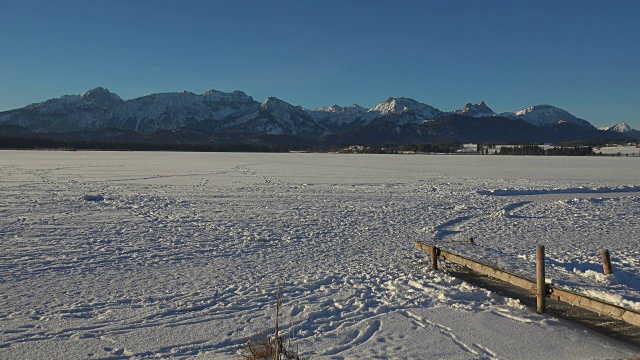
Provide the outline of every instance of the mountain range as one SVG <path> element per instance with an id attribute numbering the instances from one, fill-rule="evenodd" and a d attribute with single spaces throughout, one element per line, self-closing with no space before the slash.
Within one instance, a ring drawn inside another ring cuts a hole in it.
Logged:
<path id="1" fill-rule="evenodd" d="M 336 105 L 314 109 L 303 109 L 271 96 L 260 103 L 241 91 L 225 92 L 213 90 L 200 94 L 185 91 L 177 93 L 162 93 L 126 100 L 104 88 L 99 87 L 78 95 L 67 95 L 13 110 L 0 112 L 0 134 L 11 135 L 37 134 L 50 137 L 72 137 L 118 140 L 124 136 L 128 139 L 180 142 L 185 141 L 208 142 L 225 137 L 229 142 L 244 138 L 256 140 L 256 136 L 268 137 L 273 142 L 291 143 L 293 138 L 300 142 L 330 145 L 345 143 L 375 144 L 392 143 L 476 142 L 503 141 L 550 142 L 601 139 L 608 138 L 619 139 L 640 138 L 640 133 L 624 124 L 598 129 L 586 120 L 578 118 L 564 110 L 550 105 L 538 105 L 513 112 L 497 114 L 483 102 L 475 104 L 467 103 L 462 109 L 446 112 L 410 98 L 390 97 L 370 109 L 354 104 L 347 107 Z"/>

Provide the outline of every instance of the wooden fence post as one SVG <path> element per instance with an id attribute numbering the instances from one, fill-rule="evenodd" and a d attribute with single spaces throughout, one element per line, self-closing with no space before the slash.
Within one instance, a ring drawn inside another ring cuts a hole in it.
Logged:
<path id="1" fill-rule="evenodd" d="M 640 311 L 634 310 L 609 303 L 608 302 L 559 288 L 551 284 L 547 284 L 543 282 L 544 276 L 538 276 L 539 281 L 527 278 L 521 276 L 472 259 L 443 249 L 436 248 L 435 253 L 440 257 L 450 262 L 461 265 L 479 273 L 524 289 L 528 292 L 540 294 L 545 294 L 542 299 L 550 298 L 576 306 L 620 320 L 640 327 Z M 434 250 L 432 245 L 417 241 L 415 244 L 416 249 L 425 251 L 432 255 Z M 543 285 L 539 291 L 537 285 Z"/>
<path id="2" fill-rule="evenodd" d="M 608 250 L 606 249 L 602 249 L 601 252 L 602 261 L 603 265 L 603 271 L 605 275 L 613 274 L 612 268 L 610 260 L 610 255 Z"/>
<path id="3" fill-rule="evenodd" d="M 544 245 L 538 245 L 536 251 L 536 267 L 537 289 L 537 313 L 546 313 L 546 296 L 545 273 L 545 250 Z"/>
<path id="4" fill-rule="evenodd" d="M 432 266 L 433 270 L 438 270 L 437 257 L 438 259 L 438 249 L 436 246 L 432 246 L 434 247 L 431 247 L 431 256 Z"/>

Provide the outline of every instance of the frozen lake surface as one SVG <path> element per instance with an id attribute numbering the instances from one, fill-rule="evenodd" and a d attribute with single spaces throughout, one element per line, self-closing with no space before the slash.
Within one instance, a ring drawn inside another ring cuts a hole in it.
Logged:
<path id="1" fill-rule="evenodd" d="M 29 359 L 229 358 L 237 355 L 252 334 L 273 327 L 277 283 L 284 284 L 281 324 L 304 354 L 315 353 L 314 358 L 352 358 L 545 359 L 630 358 L 640 350 L 553 317 L 532 313 L 517 302 L 428 269 L 426 254 L 414 251 L 414 241 L 439 242 L 444 247 L 534 278 L 535 244 L 546 245 L 548 279 L 554 283 L 640 311 L 640 157 L 561 157 L 290 154 L 0 151 L 0 358 Z M 603 247 L 611 251 L 615 275 L 603 276 L 599 252 Z M 476 246 L 463 242 L 471 235 L 476 239 Z"/>

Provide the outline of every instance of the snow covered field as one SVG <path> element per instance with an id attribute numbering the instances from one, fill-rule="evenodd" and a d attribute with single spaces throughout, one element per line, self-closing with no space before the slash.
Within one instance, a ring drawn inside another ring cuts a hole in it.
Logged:
<path id="1" fill-rule="evenodd" d="M 597 153 L 601 153 L 605 155 L 631 156 L 640 156 L 640 148 L 633 146 L 614 146 L 612 147 L 604 147 L 597 149 L 593 149 Z"/>
<path id="2" fill-rule="evenodd" d="M 273 326 L 277 282 L 284 283 L 281 323 L 286 332 L 293 326 L 294 340 L 304 354 L 316 353 L 315 358 L 581 359 L 596 358 L 631 358 L 640 350 L 561 320 L 533 313 L 516 302 L 429 269 L 426 254 L 414 251 L 414 240 L 441 242 L 442 246 L 533 277 L 536 243 L 546 244 L 548 278 L 557 283 L 640 311 L 640 159 L 633 157 L 552 157 L 284 154 L 0 151 L 0 359 L 234 358 L 250 335 Z M 601 276 L 599 249 L 610 249 L 615 275 Z M 469 236 L 476 237 L 476 246 L 462 242 Z"/>

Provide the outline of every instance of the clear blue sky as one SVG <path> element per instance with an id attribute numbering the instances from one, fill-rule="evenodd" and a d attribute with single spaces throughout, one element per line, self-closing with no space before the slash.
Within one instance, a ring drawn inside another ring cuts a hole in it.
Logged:
<path id="1" fill-rule="evenodd" d="M 307 108 L 336 104 L 372 107 L 389 96 L 408 96 L 446 111 L 460 108 L 467 102 L 484 101 L 497 112 L 512 111 L 542 103 L 559 106 L 597 126 L 625 122 L 640 130 L 640 115 L 637 110 L 640 100 L 640 1 L 388 1 L 332 1 L 118 1 L 114 0 L 54 1 L 0 0 L 0 110 L 7 110 L 67 94 L 77 94 L 101 85 L 127 99 L 152 93 L 188 90 L 199 94 L 210 89 L 225 91 L 242 90 L 260 101 L 271 95 Z"/>

